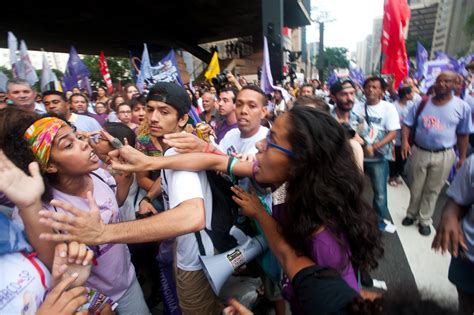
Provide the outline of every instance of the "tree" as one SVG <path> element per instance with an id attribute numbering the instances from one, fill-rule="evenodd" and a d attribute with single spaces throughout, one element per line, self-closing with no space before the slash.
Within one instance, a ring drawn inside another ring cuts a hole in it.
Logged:
<path id="1" fill-rule="evenodd" d="M 467 36 L 469 40 L 474 40 L 474 13 L 472 13 L 467 19 L 467 20 L 464 26 L 464 31 Z"/>
<path id="2" fill-rule="evenodd" d="M 430 41 L 424 37 L 415 37 L 409 36 L 406 40 L 406 48 L 407 56 L 410 57 L 416 57 L 417 47 L 417 42 L 420 42 L 423 46 L 428 52 L 431 51 L 431 41 Z"/>
<path id="3" fill-rule="evenodd" d="M 324 74 L 324 78 L 320 78 L 320 80 L 326 79 L 327 73 L 330 73 L 333 69 L 340 68 L 349 68 L 349 60 L 347 59 L 347 55 L 348 49 L 341 47 L 326 47 L 324 50 L 324 56 L 323 58 L 324 62 L 323 66 Z"/>
<path id="4" fill-rule="evenodd" d="M 131 82 L 131 78 L 129 68 L 129 62 L 127 58 L 110 57 L 105 57 L 113 84 L 119 80 L 124 84 Z M 105 82 L 103 81 L 101 73 L 100 74 L 99 57 L 97 56 L 92 56 L 88 55 L 83 58 L 83 61 L 89 69 L 91 74 L 89 78 L 92 86 L 105 86 Z"/>

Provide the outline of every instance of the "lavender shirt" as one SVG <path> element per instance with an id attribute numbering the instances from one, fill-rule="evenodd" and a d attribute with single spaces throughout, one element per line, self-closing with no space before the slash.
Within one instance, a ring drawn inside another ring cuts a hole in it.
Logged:
<path id="1" fill-rule="evenodd" d="M 123 244 L 105 244 L 98 246 L 88 246 L 94 251 L 97 264 L 92 267 L 91 274 L 85 285 L 97 289 L 109 296 L 115 301 L 119 300 L 131 285 L 135 277 L 135 270 L 130 259 L 130 254 L 127 245 Z M 116 200 L 115 193 L 110 187 L 116 185 L 113 177 L 101 168 L 93 172 L 95 173 L 105 181 L 100 180 L 95 175 L 90 175 L 93 181 L 93 196 L 100 211 L 101 217 L 105 224 L 120 223 L 120 214 Z M 84 211 L 89 211 L 88 200 L 83 198 L 66 194 L 56 189 L 53 189 L 53 195 L 54 199 L 65 201 Z M 19 218 L 18 209 L 15 209 L 14 217 L 15 221 Z M 53 206 L 46 204 L 45 208 L 51 211 L 55 211 Z M 64 212 L 61 208 L 55 208 L 59 212 Z"/>
<path id="2" fill-rule="evenodd" d="M 418 123 L 415 138 L 415 143 L 424 148 L 433 150 L 453 147 L 457 142 L 457 135 L 463 135 L 470 134 L 472 130 L 472 125 L 471 110 L 468 104 L 464 101 L 457 97 L 453 96 L 452 100 L 441 106 L 434 105 L 430 99 L 421 113 L 418 118 Z M 410 127 L 413 126 L 418 105 L 413 106 L 405 119 L 404 124 Z"/>

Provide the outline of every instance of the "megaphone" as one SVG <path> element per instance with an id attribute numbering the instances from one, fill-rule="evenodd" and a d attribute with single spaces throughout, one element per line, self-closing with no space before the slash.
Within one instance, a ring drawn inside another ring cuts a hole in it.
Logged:
<path id="1" fill-rule="evenodd" d="M 264 237 L 261 235 L 251 238 L 247 236 L 247 240 L 242 244 L 224 253 L 213 256 L 199 256 L 199 258 L 205 274 L 215 294 L 219 295 L 222 286 L 233 272 L 243 265 L 251 261 L 256 257 L 263 253 L 268 247 Z"/>

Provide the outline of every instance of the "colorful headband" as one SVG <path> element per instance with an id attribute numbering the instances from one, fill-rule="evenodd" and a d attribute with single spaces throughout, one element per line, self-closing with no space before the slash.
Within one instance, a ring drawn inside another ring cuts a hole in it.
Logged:
<path id="1" fill-rule="evenodd" d="M 25 140 L 31 145 L 31 149 L 41 167 L 45 168 L 47 165 L 50 157 L 52 144 L 54 138 L 58 132 L 61 127 L 62 127 L 68 124 L 64 121 L 55 117 L 45 117 L 33 123 L 26 131 L 24 135 Z"/>

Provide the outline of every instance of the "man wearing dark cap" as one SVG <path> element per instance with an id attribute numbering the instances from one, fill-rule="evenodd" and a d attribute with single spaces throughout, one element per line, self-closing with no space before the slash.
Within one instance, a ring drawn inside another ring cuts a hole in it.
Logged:
<path id="1" fill-rule="evenodd" d="M 199 251 L 195 233 L 200 234 L 204 250 L 206 255 L 214 255 L 214 249 L 211 239 L 204 230 L 212 215 L 212 195 L 205 172 L 196 172 L 161 170 L 162 193 L 166 211 L 145 219 L 125 222 L 105 226 L 100 219 L 94 217 L 95 213 L 90 212 L 80 218 L 87 221 L 86 228 L 76 230 L 68 235 L 91 245 L 109 243 L 139 243 L 157 241 L 163 241 L 160 246 L 173 246 L 173 237 L 176 241 L 176 269 L 175 276 L 177 293 L 179 298 L 179 305 L 183 314 L 220 314 L 222 307 L 212 290 L 199 262 Z M 164 140 L 164 135 L 171 133 L 178 133 L 183 131 L 188 121 L 188 114 L 191 104 L 186 90 L 175 83 L 159 82 L 151 88 L 146 99 L 146 112 L 151 135 L 157 138 L 161 145 L 165 156 L 176 154 L 175 149 L 170 147 Z M 172 254 L 168 259 L 173 260 Z"/>
<path id="2" fill-rule="evenodd" d="M 354 82 L 349 78 L 342 78 L 332 84 L 330 88 L 331 98 L 335 104 L 333 108 L 330 112 L 333 117 L 342 125 L 348 126 L 356 132 L 354 138 L 360 145 L 364 145 L 364 141 L 359 134 L 362 134 L 365 127 L 364 124 L 364 119 L 353 111 L 354 104 L 356 99 L 355 96 L 356 91 Z"/>

